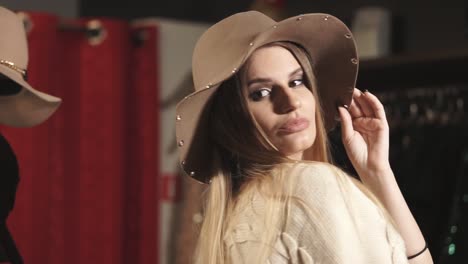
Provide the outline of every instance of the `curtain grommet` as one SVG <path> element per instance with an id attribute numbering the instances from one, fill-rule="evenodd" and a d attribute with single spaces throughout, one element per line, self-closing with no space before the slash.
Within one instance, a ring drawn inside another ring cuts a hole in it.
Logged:
<path id="1" fill-rule="evenodd" d="M 88 43 L 93 46 L 96 46 L 102 43 L 105 39 L 107 35 L 107 33 L 101 22 L 98 20 L 91 20 L 87 22 L 86 29 L 86 34 L 88 39 Z"/>

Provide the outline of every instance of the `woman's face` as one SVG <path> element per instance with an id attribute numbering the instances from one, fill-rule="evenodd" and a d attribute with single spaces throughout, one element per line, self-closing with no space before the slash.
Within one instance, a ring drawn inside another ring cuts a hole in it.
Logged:
<path id="1" fill-rule="evenodd" d="M 246 63 L 242 76 L 242 87 L 246 92 L 248 106 L 257 122 L 268 138 L 281 153 L 290 158 L 297 160 L 302 159 L 304 151 L 312 146 L 316 138 L 315 105 L 315 99 L 310 89 L 305 86 L 303 69 L 293 55 L 285 48 L 278 46 L 270 46 L 261 48 L 254 52 Z"/>

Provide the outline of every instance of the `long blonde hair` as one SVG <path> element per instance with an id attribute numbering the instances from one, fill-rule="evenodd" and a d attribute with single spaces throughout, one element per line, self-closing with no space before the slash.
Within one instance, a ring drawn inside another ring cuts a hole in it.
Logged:
<path id="1" fill-rule="evenodd" d="M 230 262 L 224 240 L 238 220 L 235 213 L 236 208 L 244 208 L 254 195 L 261 195 L 265 201 L 265 210 L 259 221 L 264 223 L 261 238 L 261 247 L 257 263 L 265 263 L 272 250 L 268 245 L 274 245 L 278 232 L 285 226 L 288 216 L 292 201 L 301 204 L 312 216 L 314 208 L 307 208 L 299 198 L 293 196 L 293 183 L 290 177 L 281 172 L 281 164 L 287 164 L 293 161 L 281 155 L 270 142 L 261 129 L 248 109 L 241 83 L 239 76 L 236 75 L 222 83 L 214 96 L 211 113 L 210 128 L 212 139 L 216 146 L 213 164 L 214 171 L 209 188 L 207 190 L 204 211 L 204 220 L 202 224 L 195 254 L 195 263 L 204 264 L 217 264 Z M 287 42 L 276 42 L 269 45 L 277 45 L 285 48 L 291 52 L 300 64 L 304 72 L 305 84 L 312 92 L 316 100 L 316 138 L 313 146 L 304 152 L 304 162 L 316 162 L 331 163 L 326 132 L 323 119 L 315 78 L 308 54 L 300 47 L 295 44 Z M 382 208 L 377 199 L 359 182 L 354 181 L 359 188 L 373 201 Z M 335 168 L 336 175 L 342 184 L 346 176 L 344 172 Z M 278 176 L 273 179 L 272 174 L 273 170 L 279 170 Z"/>

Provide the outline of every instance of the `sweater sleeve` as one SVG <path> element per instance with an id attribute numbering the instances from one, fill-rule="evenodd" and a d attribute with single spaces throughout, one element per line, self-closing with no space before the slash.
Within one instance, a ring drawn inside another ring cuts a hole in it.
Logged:
<path id="1" fill-rule="evenodd" d="M 306 249 L 316 262 L 321 263 L 366 263 L 362 257 L 364 253 L 361 246 L 360 235 L 357 231 L 357 221 L 353 212 L 352 204 L 349 198 L 349 184 L 348 179 L 339 179 L 330 166 L 319 164 L 305 165 L 298 166 L 292 170 L 291 177 L 296 177 L 297 186 L 293 194 L 295 198 L 292 205 L 291 212 L 285 232 L 289 235 L 297 238 L 297 243 L 302 247 Z"/>
<path id="2" fill-rule="evenodd" d="M 354 185 L 349 177 L 336 168 L 326 164 L 317 163 L 297 166 L 292 170 L 291 177 L 297 177 L 297 186 L 293 194 L 299 202 L 293 204 L 285 233 L 297 238 L 298 245 L 305 248 L 317 263 L 395 263 L 392 259 L 392 250 L 386 235 L 388 223 L 377 206 Z"/>

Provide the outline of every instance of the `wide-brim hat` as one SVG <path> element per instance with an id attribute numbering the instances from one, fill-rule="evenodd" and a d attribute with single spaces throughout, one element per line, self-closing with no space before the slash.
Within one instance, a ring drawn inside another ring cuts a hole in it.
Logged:
<path id="1" fill-rule="evenodd" d="M 295 43 L 303 48 L 310 55 L 312 67 L 316 77 L 317 88 L 324 116 L 325 126 L 328 132 L 335 127 L 339 116 L 337 109 L 337 105 L 349 105 L 356 82 L 358 67 L 358 59 L 355 42 L 349 28 L 341 21 L 335 17 L 327 14 L 317 13 L 300 15 L 277 22 L 259 12 L 251 11 L 236 14 L 222 20 L 211 27 L 200 37 L 194 49 L 192 67 L 195 92 L 184 98 L 176 107 L 176 133 L 180 162 L 184 171 L 191 177 L 203 183 L 208 183 L 213 161 L 213 144 L 209 137 L 208 115 L 210 111 L 211 99 L 222 82 L 234 75 L 243 65 L 249 57 L 256 49 L 272 42 L 285 41 Z"/>
<path id="2" fill-rule="evenodd" d="M 13 94 L 5 95 L 1 92 L 0 101 L 0 124 L 17 127 L 27 127 L 37 125 L 45 120 L 57 109 L 61 102 L 60 98 L 41 92 L 33 88 L 27 81 L 28 50 L 26 34 L 22 19 L 15 13 L 5 8 L 0 6 L 0 74 L 6 77 L 8 81 L 12 81 L 21 87 L 20 91 Z M 3 84 L 0 81 L 0 89 L 7 89 Z"/>

